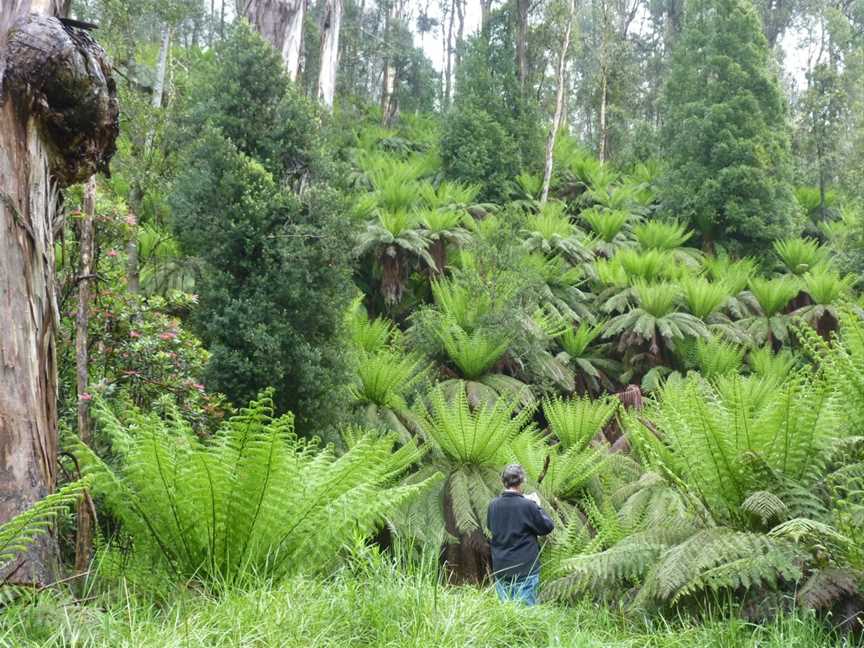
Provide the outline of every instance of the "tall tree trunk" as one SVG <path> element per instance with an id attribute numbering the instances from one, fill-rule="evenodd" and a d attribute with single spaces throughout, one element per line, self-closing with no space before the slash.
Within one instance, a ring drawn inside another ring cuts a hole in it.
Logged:
<path id="1" fill-rule="evenodd" d="M 529 8 L 530 0 L 516 0 L 517 14 L 518 18 L 517 25 L 517 36 L 516 41 L 518 78 L 521 94 L 524 98 L 526 92 L 527 70 L 527 48 L 528 26 Z"/>
<path id="2" fill-rule="evenodd" d="M 566 80 L 566 60 L 571 38 L 572 26 L 574 21 L 576 8 L 575 0 L 570 0 L 568 16 L 558 61 L 557 72 L 557 81 L 556 104 L 552 122 L 547 138 L 545 156 L 544 174 L 540 200 L 542 205 L 547 203 L 553 168 L 555 140 L 562 121 Z"/>
<path id="3" fill-rule="evenodd" d="M 55 17 L 63 7 L 54 0 L 5 0 L 0 6 L 0 210 L 0 424 L 0 524 L 53 491 L 56 481 L 57 443 L 57 379 L 54 334 L 58 316 L 55 298 L 53 221 L 56 211 L 58 188 L 84 180 L 98 170 L 107 170 L 119 124 L 115 88 L 103 50 L 84 31 L 62 25 Z M 44 585 L 52 581 L 56 566 L 56 544 L 50 536 L 43 536 L 0 577 L 8 577 L 10 582 Z"/>
<path id="4" fill-rule="evenodd" d="M 604 65 L 601 69 L 601 101 L 599 122 L 599 148 L 598 157 L 600 162 L 603 163 L 607 161 L 608 153 L 608 130 L 607 115 L 608 93 L 608 70 Z"/>
<path id="5" fill-rule="evenodd" d="M 464 46 L 465 14 L 465 4 L 466 0 L 456 0 L 455 5 L 457 12 L 458 24 L 455 53 L 455 69 L 458 69 L 461 65 Z"/>
<path id="6" fill-rule="evenodd" d="M 299 75 L 302 46 L 303 27 L 306 4 L 305 0 L 249 0 L 245 9 L 245 16 L 256 29 L 281 55 L 287 73 L 292 81 L 296 81 Z"/>
<path id="7" fill-rule="evenodd" d="M 92 175 L 85 187 L 83 216 L 79 230 L 79 241 L 80 255 L 78 281 L 78 300 L 75 344 L 76 356 L 77 416 L 79 440 L 86 445 L 90 446 L 91 432 L 89 408 L 90 402 L 88 364 L 88 337 L 90 302 L 90 286 L 91 282 L 94 245 L 94 223 L 96 192 L 96 178 Z M 77 531 L 75 549 L 75 573 L 80 574 L 85 573 L 89 565 L 92 549 L 92 540 L 93 518 L 89 507 L 90 501 L 86 496 L 79 502 L 77 514 Z"/>
<path id="8" fill-rule="evenodd" d="M 453 32 L 456 10 L 456 2 L 459 0 L 452 0 L 451 5 L 445 46 L 446 52 L 445 77 L 445 105 L 449 106 L 452 99 L 452 79 L 453 71 L 452 67 L 453 55 Z"/>
<path id="9" fill-rule="evenodd" d="M 343 0 L 324 0 L 324 8 L 322 20 L 320 50 L 320 64 L 317 94 L 319 99 L 328 110 L 332 110 L 334 101 L 338 65 L 339 41 L 343 9 Z"/>
<path id="10" fill-rule="evenodd" d="M 480 0 L 481 10 L 481 32 L 484 37 L 488 38 L 487 30 L 491 11 L 492 0 Z"/>
<path id="11" fill-rule="evenodd" d="M 131 230 L 129 242 L 126 247 L 127 264 L 126 262 L 127 288 L 130 293 L 135 294 L 140 293 L 140 266 L 138 240 L 139 219 L 141 203 L 143 192 L 140 181 L 136 181 L 133 185 L 129 195 L 129 205 L 130 211 L 127 217 L 127 223 Z M 160 42 L 160 49 L 157 61 L 156 74 L 150 101 L 151 107 L 157 110 L 162 107 L 171 41 L 171 30 L 167 22 L 163 27 Z M 146 165 L 151 151 L 155 134 L 155 128 L 150 128 L 145 136 L 143 156 Z"/>
<path id="12" fill-rule="evenodd" d="M 397 72 L 390 51 L 391 41 L 392 22 L 396 14 L 396 3 L 392 1 L 385 7 L 385 19 L 383 39 L 385 50 L 383 62 L 381 96 L 382 124 L 386 127 L 390 127 L 398 112 L 397 100 L 395 94 L 397 81 L 396 76 Z"/>

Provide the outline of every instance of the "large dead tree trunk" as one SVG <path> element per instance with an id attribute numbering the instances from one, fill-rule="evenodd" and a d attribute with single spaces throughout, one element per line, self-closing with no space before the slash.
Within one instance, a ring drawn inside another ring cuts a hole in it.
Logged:
<path id="1" fill-rule="evenodd" d="M 249 0 L 245 8 L 245 16 L 255 28 L 281 55 L 286 70 L 291 80 L 296 81 L 299 75 L 302 44 L 303 27 L 306 5 L 305 0 Z"/>
<path id="2" fill-rule="evenodd" d="M 320 53 L 320 66 L 317 93 L 319 99 L 328 110 L 332 110 L 334 101 L 338 63 L 339 41 L 343 9 L 343 0 L 325 0 L 322 19 Z"/>
<path id="3" fill-rule="evenodd" d="M 57 452 L 56 371 L 54 331 L 58 318 L 54 290 L 54 252 L 53 229 L 59 187 L 83 181 L 97 171 L 107 171 L 119 125 L 115 88 L 104 53 L 85 31 L 65 26 L 55 17 L 63 7 L 54 0 L 4 0 L 0 5 L 0 216 L 0 524 L 51 492 L 55 485 Z M 11 582 L 45 585 L 53 579 L 55 562 L 55 543 L 46 535 L 9 568 Z"/>
<path id="4" fill-rule="evenodd" d="M 575 0 L 570 0 L 568 18 L 559 55 L 557 70 L 557 81 L 556 104 L 546 143 L 544 173 L 541 195 L 541 204 L 545 204 L 548 198 L 553 168 L 555 142 L 558 131 L 561 126 L 564 104 L 566 73 L 566 60 L 571 38 L 572 27 L 575 16 Z"/>

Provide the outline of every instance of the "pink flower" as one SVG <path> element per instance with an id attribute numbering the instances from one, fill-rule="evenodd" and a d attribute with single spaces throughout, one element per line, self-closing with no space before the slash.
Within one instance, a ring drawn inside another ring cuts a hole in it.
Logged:
<path id="1" fill-rule="evenodd" d="M 171 340 L 177 337 L 176 333 L 170 331 L 166 331 L 159 335 L 160 339 L 165 340 Z"/>
<path id="2" fill-rule="evenodd" d="M 126 217 L 125 221 L 127 225 L 132 226 L 138 225 L 137 224 L 137 219 L 134 213 L 130 212 L 129 212 Z"/>
<path id="3" fill-rule="evenodd" d="M 204 390 L 204 385 L 199 383 L 196 383 L 193 385 L 198 391 L 203 392 Z"/>
<path id="4" fill-rule="evenodd" d="M 79 397 L 81 401 L 90 401 L 92 400 L 92 396 L 91 394 L 87 392 L 83 392 Z"/>
<path id="5" fill-rule="evenodd" d="M 133 338 L 138 338 L 141 336 L 140 332 L 136 331 L 137 330 L 132 330 L 129 335 Z"/>
<path id="6" fill-rule="evenodd" d="M 110 257 L 116 257 L 118 254 L 117 250 L 111 249 L 106 254 Z"/>

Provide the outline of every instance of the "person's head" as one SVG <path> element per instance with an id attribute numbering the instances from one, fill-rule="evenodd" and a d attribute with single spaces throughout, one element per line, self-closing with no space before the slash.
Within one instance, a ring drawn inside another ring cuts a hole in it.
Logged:
<path id="1" fill-rule="evenodd" d="M 509 464 L 503 471 L 501 475 L 501 479 L 505 489 L 521 492 L 525 479 L 525 474 L 524 470 L 520 464 Z"/>

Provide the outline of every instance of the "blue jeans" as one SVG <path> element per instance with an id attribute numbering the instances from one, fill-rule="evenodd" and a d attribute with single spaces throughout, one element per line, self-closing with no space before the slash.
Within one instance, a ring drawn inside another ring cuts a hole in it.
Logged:
<path id="1" fill-rule="evenodd" d="M 539 585 L 539 574 L 532 574 L 518 578 L 506 578 L 496 579 L 495 584 L 496 591 L 501 601 L 515 601 L 528 606 L 532 606 L 537 604 L 537 593 Z"/>

